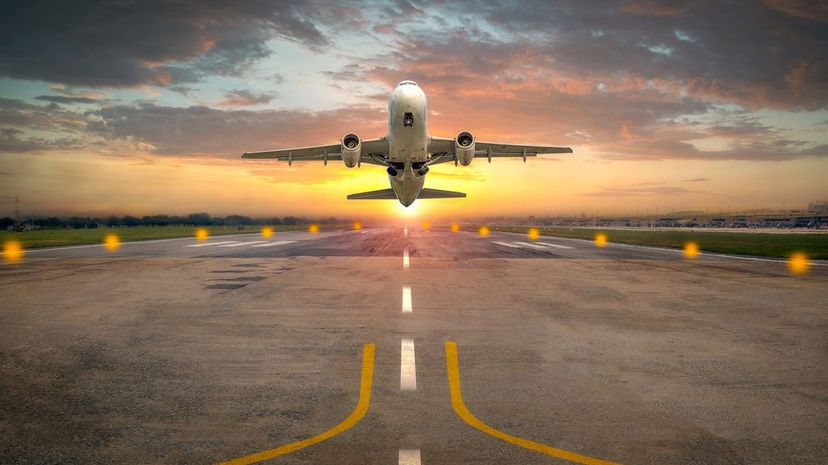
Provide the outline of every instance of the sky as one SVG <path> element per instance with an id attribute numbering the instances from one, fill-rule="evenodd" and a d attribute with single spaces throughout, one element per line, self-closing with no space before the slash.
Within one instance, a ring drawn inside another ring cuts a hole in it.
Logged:
<path id="1" fill-rule="evenodd" d="M 177 214 L 204 211 L 214 214 L 341 216 L 366 218 L 504 216 L 571 214 L 633 214 L 637 212 L 800 207 L 828 196 L 828 6 L 807 0 L 724 1 L 426 1 L 155 1 L 61 2 L 36 0 L 9 4 L 0 18 L 0 216 L 14 214 L 13 196 L 19 196 L 23 215 Z M 475 160 L 469 167 L 436 164 L 427 176 L 427 187 L 468 192 L 467 199 L 422 200 L 407 209 L 393 201 L 346 201 L 346 194 L 389 187 L 383 168 L 372 165 L 349 169 L 338 163 L 294 163 L 240 160 L 242 152 L 334 143 L 350 131 L 365 139 L 385 136 L 387 96 L 395 85 L 403 79 L 416 80 L 428 96 L 430 134 L 450 138 L 467 129 L 479 140 L 573 147 L 574 153 L 529 160 Z"/>

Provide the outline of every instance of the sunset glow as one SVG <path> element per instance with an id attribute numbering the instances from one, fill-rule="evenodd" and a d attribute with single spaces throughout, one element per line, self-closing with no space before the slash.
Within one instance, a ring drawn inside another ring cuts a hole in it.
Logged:
<path id="1" fill-rule="evenodd" d="M 540 2 L 528 16 L 520 4 L 435 3 L 417 10 L 416 21 L 397 21 L 408 14 L 398 5 L 331 6 L 323 12 L 304 2 L 278 16 L 250 4 L 231 4 L 218 10 L 209 4 L 189 3 L 174 8 L 159 4 L 143 15 L 116 2 L 87 7 L 58 27 L 29 21 L 17 47 L 29 55 L 0 68 L 0 184 L 3 196 L 18 196 L 27 215 L 185 214 L 202 211 L 215 215 L 337 217 L 399 222 L 493 216 L 625 214 L 679 210 L 722 212 L 754 208 L 802 207 L 825 196 L 824 173 L 828 171 L 828 106 L 822 54 L 811 37 L 825 24 L 817 6 L 789 8 L 776 1 L 736 5 L 698 4 L 664 12 L 641 0 L 595 9 L 576 3 L 564 8 Z M 403 78 L 416 80 L 428 96 L 429 133 L 452 138 L 465 129 L 479 139 L 570 146 L 575 152 L 527 160 L 477 159 L 469 166 L 434 164 L 426 179 L 427 187 L 465 192 L 465 199 L 417 200 L 409 209 L 392 200 L 348 201 L 346 195 L 389 187 L 384 167 L 367 164 L 348 169 L 340 160 L 286 163 L 269 160 L 240 160 L 242 152 L 333 143 L 349 131 L 367 139 L 385 136 L 387 95 Z M 724 27 L 706 17 L 751 17 L 756 24 Z M 470 29 L 450 21 L 460 10 L 477 27 Z M 93 21 L 108 17 L 114 23 L 102 30 Z M 136 34 L 152 35 L 154 41 L 134 42 Z M 41 44 L 41 37 L 63 38 Z"/>

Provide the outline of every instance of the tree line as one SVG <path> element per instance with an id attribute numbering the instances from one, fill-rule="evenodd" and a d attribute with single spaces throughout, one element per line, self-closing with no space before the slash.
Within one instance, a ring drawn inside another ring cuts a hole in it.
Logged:
<path id="1" fill-rule="evenodd" d="M 244 215 L 212 216 L 207 213 L 194 213 L 183 216 L 171 215 L 132 216 L 84 217 L 77 216 L 66 218 L 53 217 L 33 218 L 22 221 L 39 228 L 51 229 L 58 228 L 72 228 L 76 229 L 106 227 L 169 226 L 224 226 L 269 225 L 304 225 L 314 222 L 324 224 L 332 224 L 338 222 L 335 217 L 324 218 L 317 221 L 313 221 L 303 217 L 290 216 L 266 218 L 252 218 Z M 16 224 L 15 220 L 9 217 L 0 218 L 0 230 L 4 230 Z"/>

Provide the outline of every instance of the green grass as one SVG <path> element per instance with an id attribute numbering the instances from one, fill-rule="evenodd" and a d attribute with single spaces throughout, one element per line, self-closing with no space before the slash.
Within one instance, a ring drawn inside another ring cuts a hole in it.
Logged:
<path id="1" fill-rule="evenodd" d="M 19 241 L 25 249 L 48 247 L 102 243 L 106 234 L 115 233 L 121 241 L 132 241 L 187 237 L 195 237 L 195 232 L 198 227 L 182 226 L 164 226 L 158 227 L 140 226 L 131 228 L 125 227 L 113 228 L 71 229 L 47 229 L 23 232 L 16 232 L 0 231 L 0 242 L 4 243 L 12 240 Z M 211 226 L 206 228 L 211 236 L 247 233 L 255 234 L 261 231 L 262 226 L 248 226 L 242 231 L 233 226 Z M 275 231 L 298 230 L 307 230 L 307 225 L 290 226 L 286 225 L 278 225 L 273 227 Z M 336 227 L 333 225 L 320 225 L 322 230 Z"/>
<path id="2" fill-rule="evenodd" d="M 606 234 L 611 242 L 673 248 L 683 248 L 686 243 L 692 241 L 697 243 L 701 251 L 745 255 L 772 257 L 788 257 L 795 252 L 802 252 L 812 259 L 828 259 L 828 234 L 820 233 L 809 234 L 797 233 L 785 233 L 685 231 L 659 231 L 631 229 L 627 230 L 566 228 L 539 228 L 541 235 L 593 240 L 596 234 L 600 232 Z M 525 233 L 529 229 L 525 227 L 497 227 L 493 230 Z"/>

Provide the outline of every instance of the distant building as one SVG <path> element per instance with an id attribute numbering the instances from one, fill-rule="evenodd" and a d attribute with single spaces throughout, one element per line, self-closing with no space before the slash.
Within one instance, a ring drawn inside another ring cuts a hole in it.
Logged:
<path id="1" fill-rule="evenodd" d="M 828 213 L 828 201 L 817 201 L 815 202 L 809 203 L 808 207 L 808 211 L 824 213 Z"/>

